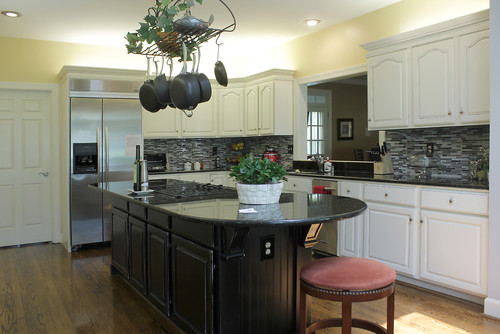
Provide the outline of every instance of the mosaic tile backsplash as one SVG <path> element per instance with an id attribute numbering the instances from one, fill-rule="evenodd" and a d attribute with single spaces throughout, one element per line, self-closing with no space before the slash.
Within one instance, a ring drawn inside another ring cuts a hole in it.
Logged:
<path id="1" fill-rule="evenodd" d="M 288 170 L 292 168 L 293 153 L 288 153 L 288 148 L 293 145 L 293 136 L 262 136 L 258 137 L 211 138 L 158 139 L 144 139 L 144 153 L 165 153 L 169 161 L 172 170 L 182 170 L 184 162 L 193 162 L 198 161 L 203 162 L 204 169 L 214 169 L 216 156 L 220 156 L 221 169 L 228 169 L 231 165 L 226 160 L 227 157 L 234 157 L 237 155 L 245 155 L 250 153 L 256 156 L 263 154 L 268 148 L 272 148 L 278 152 L 278 163 Z M 243 151 L 233 151 L 231 145 L 244 142 L 244 147 Z M 216 147 L 217 153 L 213 154 L 213 147 Z"/>
<path id="2" fill-rule="evenodd" d="M 418 168 L 410 167 L 410 157 L 414 154 L 424 154 L 427 143 L 434 143 L 434 156 L 438 156 L 441 162 L 441 167 L 431 168 L 432 176 L 452 176 L 464 178 L 469 178 L 469 161 L 479 155 L 480 150 L 489 148 L 489 125 L 478 126 L 448 127 L 419 129 L 397 130 L 386 131 L 386 141 L 390 148 L 395 174 L 408 175 L 415 174 L 419 172 Z"/>

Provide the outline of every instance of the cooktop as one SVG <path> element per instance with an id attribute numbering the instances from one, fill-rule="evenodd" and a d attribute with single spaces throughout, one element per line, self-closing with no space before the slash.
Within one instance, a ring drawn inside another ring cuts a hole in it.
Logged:
<path id="1" fill-rule="evenodd" d="M 238 198 L 237 191 L 233 188 L 227 187 L 220 185 L 216 185 L 209 183 L 205 183 L 189 182 L 171 179 L 164 179 L 160 180 L 149 180 L 149 187 L 158 193 L 169 197 L 176 200 L 201 200 L 213 198 Z"/>

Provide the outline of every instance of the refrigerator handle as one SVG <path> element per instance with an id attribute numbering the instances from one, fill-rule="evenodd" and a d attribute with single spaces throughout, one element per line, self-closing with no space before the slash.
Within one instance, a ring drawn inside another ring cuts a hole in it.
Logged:
<path id="1" fill-rule="evenodd" d="M 100 138 L 100 129 L 98 126 L 96 129 L 97 148 L 97 183 L 100 183 L 101 163 L 101 158 L 102 156 Z"/>
<path id="2" fill-rule="evenodd" d="M 107 184 L 109 181 L 109 140 L 108 131 L 108 127 L 105 127 L 105 135 L 106 157 L 106 176 L 105 180 Z"/>

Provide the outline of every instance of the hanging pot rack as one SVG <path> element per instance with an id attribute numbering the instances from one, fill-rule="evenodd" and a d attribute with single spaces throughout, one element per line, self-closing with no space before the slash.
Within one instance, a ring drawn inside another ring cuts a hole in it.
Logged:
<path id="1" fill-rule="evenodd" d="M 174 30 L 167 32 L 159 32 L 158 35 L 162 38 L 158 41 L 157 41 L 146 48 L 139 53 L 140 54 L 148 56 L 163 56 L 173 58 L 182 56 L 182 48 L 183 42 L 190 49 L 196 48 L 201 44 L 215 37 L 218 39 L 223 32 L 233 32 L 236 28 L 236 20 L 232 11 L 223 0 L 218 0 L 224 5 L 231 15 L 233 23 L 222 29 L 208 28 L 204 31 L 200 32 L 197 28 L 190 31 L 185 30 L 181 33 Z M 178 0 L 174 3 L 176 4 L 181 0 Z"/>

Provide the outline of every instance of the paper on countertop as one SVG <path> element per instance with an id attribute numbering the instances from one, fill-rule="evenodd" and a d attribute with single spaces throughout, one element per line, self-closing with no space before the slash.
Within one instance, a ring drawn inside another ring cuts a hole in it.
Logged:
<path id="1" fill-rule="evenodd" d="M 253 208 L 246 208 L 244 209 L 240 209 L 238 210 L 240 214 L 241 213 L 255 213 L 259 212 L 257 211 Z"/>

